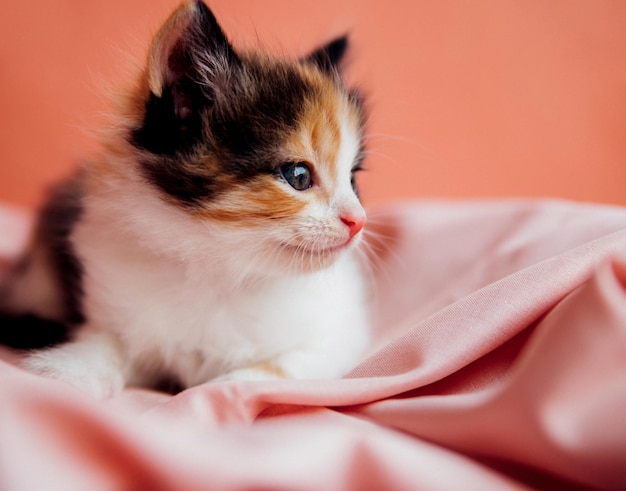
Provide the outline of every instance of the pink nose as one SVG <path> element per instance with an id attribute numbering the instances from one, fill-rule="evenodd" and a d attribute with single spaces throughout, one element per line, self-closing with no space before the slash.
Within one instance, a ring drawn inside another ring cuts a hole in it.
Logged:
<path id="1" fill-rule="evenodd" d="M 362 230 L 366 222 L 366 218 L 365 214 L 360 215 L 344 213 L 340 218 L 343 223 L 348 227 L 349 231 L 349 238 L 351 239 Z"/>

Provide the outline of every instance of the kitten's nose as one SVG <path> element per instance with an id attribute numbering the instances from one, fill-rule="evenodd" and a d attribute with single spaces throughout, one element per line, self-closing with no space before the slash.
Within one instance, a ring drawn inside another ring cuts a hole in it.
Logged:
<path id="1" fill-rule="evenodd" d="M 362 214 L 343 213 L 340 218 L 343 223 L 348 227 L 349 231 L 349 238 L 351 239 L 362 230 L 366 222 L 366 217 L 364 213 Z"/>

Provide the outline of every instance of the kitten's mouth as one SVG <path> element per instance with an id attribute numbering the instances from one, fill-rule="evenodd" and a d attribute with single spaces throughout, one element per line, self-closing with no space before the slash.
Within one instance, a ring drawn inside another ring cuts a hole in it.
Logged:
<path id="1" fill-rule="evenodd" d="M 330 256 L 338 253 L 346 249 L 350 242 L 351 241 L 346 241 L 345 243 L 334 246 L 326 247 L 318 247 L 306 245 L 295 245 L 287 243 L 281 243 L 281 246 L 286 250 L 294 254 L 324 257 Z"/>

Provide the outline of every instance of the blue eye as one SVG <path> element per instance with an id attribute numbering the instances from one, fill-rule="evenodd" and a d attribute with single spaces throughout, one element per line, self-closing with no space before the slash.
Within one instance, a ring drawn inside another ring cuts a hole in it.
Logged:
<path id="1" fill-rule="evenodd" d="M 299 191 L 303 191 L 310 188 L 312 185 L 312 173 L 310 168 L 306 163 L 300 162 L 296 163 L 290 162 L 282 165 L 280 168 L 281 175 L 290 186 Z"/>

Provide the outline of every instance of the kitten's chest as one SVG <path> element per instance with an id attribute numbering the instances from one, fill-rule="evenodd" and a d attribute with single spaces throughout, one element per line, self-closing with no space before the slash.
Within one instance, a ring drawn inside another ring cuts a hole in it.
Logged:
<path id="1" fill-rule="evenodd" d="M 139 336 L 150 333 L 160 343 L 178 344 L 182 347 L 196 348 L 200 345 L 221 347 L 235 340 L 250 339 L 256 342 L 260 337 L 281 333 L 279 309 L 275 301 L 278 288 L 264 286 L 254 289 L 233 289 L 223 287 L 220 278 L 207 275 L 206 282 L 189 281 L 183 275 L 177 274 L 155 277 L 154 270 L 143 276 L 135 271 L 131 284 L 128 280 L 117 282 L 121 291 L 117 301 L 133 329 Z"/>
<path id="2" fill-rule="evenodd" d="M 217 294 L 207 286 L 203 294 L 188 292 L 190 298 L 197 297 L 195 302 L 180 302 L 186 306 L 180 310 L 164 306 L 160 319 L 169 319 L 154 325 L 152 350 L 164 364 L 168 371 L 173 372 L 187 385 L 193 385 L 238 368 L 250 366 L 314 342 L 315 336 L 313 314 L 307 302 L 293 298 L 289 306 L 281 307 L 280 302 L 281 295 L 275 287 L 257 291 L 233 292 L 229 295 Z M 140 335 L 133 340 L 134 350 L 141 350 L 146 344 Z"/>
<path id="3" fill-rule="evenodd" d="M 118 257 L 115 268 L 109 267 L 101 260 L 88 263 L 93 281 L 86 279 L 86 308 L 88 317 L 97 327 L 115 331 L 122 340 L 131 359 L 157 359 L 166 366 L 176 366 L 187 372 L 221 373 L 224 369 L 273 356 L 302 342 L 311 333 L 313 292 L 304 293 L 305 285 L 288 281 L 259 283 L 243 286 L 234 286 L 223 274 L 207 269 L 191 273 L 178 264 L 150 258 L 126 255 L 127 267 L 121 266 L 122 260 Z"/>

